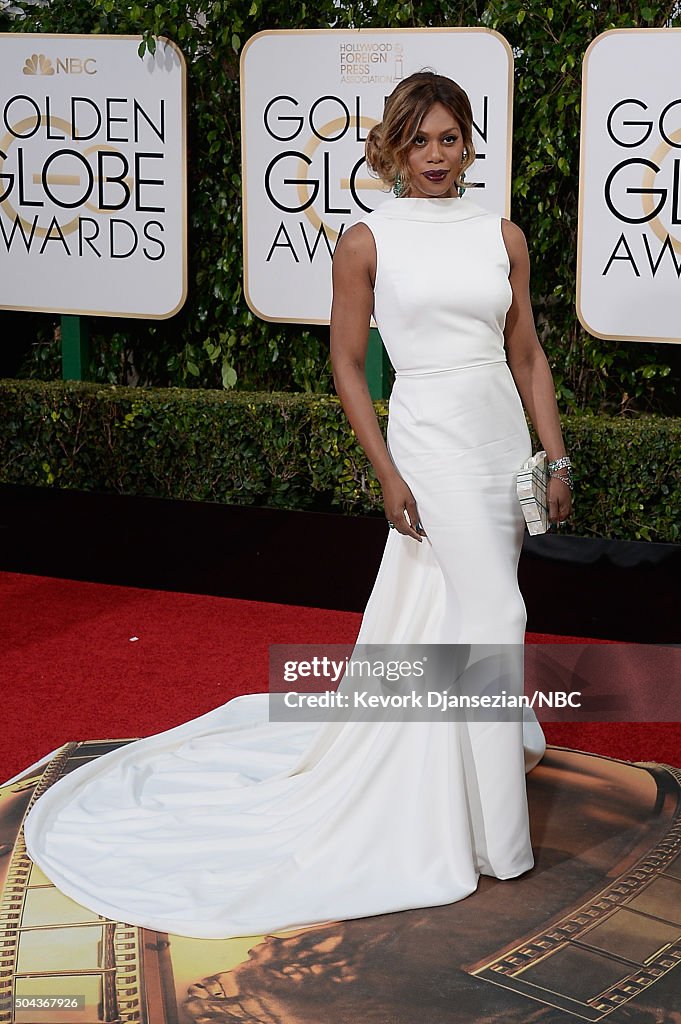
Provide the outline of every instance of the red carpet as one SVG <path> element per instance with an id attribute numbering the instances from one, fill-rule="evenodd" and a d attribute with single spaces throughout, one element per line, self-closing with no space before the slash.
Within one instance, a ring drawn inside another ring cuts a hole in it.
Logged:
<path id="1" fill-rule="evenodd" d="M 214 708 L 237 694 L 267 690 L 268 648 L 271 643 L 353 643 L 360 621 L 360 614 L 274 604 L 109 586 L 6 573 L 0 575 L 0 648 L 2 655 L 3 748 L 0 757 L 0 781 L 9 778 L 69 739 L 137 737 L 161 731 Z M 568 723 L 545 723 L 547 742 L 628 760 L 655 760 L 681 766 L 681 723 Z M 562 642 L 570 638 L 529 636 L 528 641 Z"/>

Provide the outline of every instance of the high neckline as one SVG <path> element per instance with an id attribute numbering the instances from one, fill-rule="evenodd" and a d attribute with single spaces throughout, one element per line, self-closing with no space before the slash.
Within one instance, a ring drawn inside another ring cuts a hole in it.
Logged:
<path id="1" fill-rule="evenodd" d="M 485 215 L 489 212 L 467 197 L 427 198 L 398 197 L 390 196 L 376 208 L 375 213 L 395 219 L 436 222 L 465 220 Z"/>

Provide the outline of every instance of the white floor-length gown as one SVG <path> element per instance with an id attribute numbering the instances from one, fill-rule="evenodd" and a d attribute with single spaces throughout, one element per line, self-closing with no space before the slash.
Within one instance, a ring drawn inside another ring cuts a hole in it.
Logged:
<path id="1" fill-rule="evenodd" d="M 269 722 L 267 694 L 243 696 L 183 725 L 112 752 L 62 778 L 37 801 L 24 826 L 29 855 L 70 898 L 107 917 L 176 934 L 210 938 L 252 934 L 456 901 L 475 891 L 480 872 L 510 879 L 532 867 L 525 775 L 544 755 L 544 736 L 532 712 L 522 722 L 400 721 L 297 723 Z M 366 219 L 377 245 L 376 319 L 396 371 L 388 431 L 390 454 L 415 495 L 427 539 L 420 543 L 391 531 L 358 639 L 362 643 L 522 644 L 526 613 L 517 585 L 517 565 L 524 524 L 514 491 L 516 472 L 531 448 L 521 403 L 504 356 L 503 327 L 511 295 L 501 221 L 469 199 L 390 199 Z"/>

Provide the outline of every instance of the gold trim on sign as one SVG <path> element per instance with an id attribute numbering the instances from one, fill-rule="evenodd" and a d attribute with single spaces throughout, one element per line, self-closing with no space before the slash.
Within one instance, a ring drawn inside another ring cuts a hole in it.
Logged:
<path id="1" fill-rule="evenodd" d="M 656 337 L 651 338 L 634 335 L 603 334 L 589 325 L 582 311 L 581 298 L 582 267 L 583 259 L 583 209 L 587 137 L 586 132 L 586 100 L 588 93 L 588 60 L 599 42 L 606 37 L 628 33 L 664 33 L 681 32 L 681 28 L 622 28 L 608 30 L 599 34 L 591 41 L 584 54 L 582 65 L 582 79 L 580 129 L 580 151 L 579 174 L 576 278 L 575 309 L 578 320 L 586 332 L 601 340 L 635 342 L 643 344 L 665 343 L 674 344 L 681 344 L 681 337 Z M 674 134 L 681 136 L 681 130 Z M 657 231 L 654 226 L 652 229 L 656 235 Z M 678 251 L 676 245 L 672 242 L 673 247 Z"/>
<path id="2" fill-rule="evenodd" d="M 180 90 L 181 112 L 180 147 L 181 175 L 181 230 L 182 246 L 181 289 L 179 302 L 170 310 L 162 313 L 125 313 L 118 310 L 114 311 L 97 309 L 91 309 L 0 304 L 0 310 L 51 313 L 62 315 L 117 317 L 127 319 L 166 320 L 177 314 L 186 302 L 188 294 L 188 230 L 187 197 L 187 67 L 184 53 L 175 42 L 164 36 L 157 36 L 156 42 L 168 47 L 177 55 L 181 77 Z M 59 33 L 0 33 L 0 39 L 7 38 L 26 40 L 27 49 L 31 46 L 31 40 L 45 39 L 51 41 L 60 39 L 97 40 L 103 39 L 135 41 L 139 45 L 143 39 L 142 35 L 126 34 Z M 54 117 L 52 121 L 64 130 L 68 130 L 68 123 L 62 119 Z M 35 229 L 39 237 L 46 235 L 48 228 Z M 76 220 L 67 225 L 69 234 L 75 230 Z M 31 227 L 21 217 L 23 226 Z M 26 118 L 31 124 L 36 118 Z M 7 214 L 4 201 L 1 205 Z M 41 125 L 45 118 L 41 113 Z"/>
<path id="3" fill-rule="evenodd" d="M 260 311 L 251 299 L 248 276 L 248 217 L 247 184 L 248 180 L 246 154 L 246 82 L 245 63 L 247 53 L 253 43 L 262 37 L 292 35 L 338 35 L 346 33 L 358 37 L 363 36 L 406 33 L 435 33 L 439 34 L 468 33 L 485 34 L 496 38 L 502 45 L 508 57 L 507 90 L 506 198 L 504 218 L 509 219 L 511 210 L 513 103 L 513 84 L 514 58 L 512 49 L 507 39 L 495 30 L 477 26 L 448 28 L 426 27 L 421 28 L 317 29 L 262 30 L 250 37 L 242 48 L 240 56 L 240 98 L 241 132 L 242 222 L 243 294 L 249 309 L 260 318 L 267 322 L 329 325 L 331 319 L 280 317 L 269 316 Z M 305 210 L 309 220 L 313 219 Z M 351 123 L 356 123 L 353 116 Z"/>

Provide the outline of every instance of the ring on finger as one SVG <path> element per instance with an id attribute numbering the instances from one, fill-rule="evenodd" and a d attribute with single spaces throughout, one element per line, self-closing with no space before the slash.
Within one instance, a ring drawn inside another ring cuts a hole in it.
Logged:
<path id="1" fill-rule="evenodd" d="M 394 523 L 392 521 L 388 520 L 388 526 L 391 530 L 396 528 Z"/>

